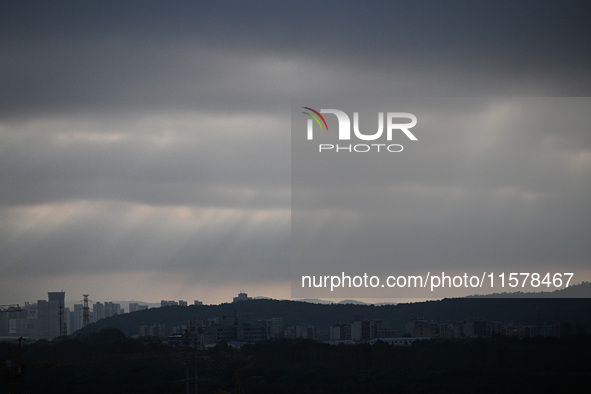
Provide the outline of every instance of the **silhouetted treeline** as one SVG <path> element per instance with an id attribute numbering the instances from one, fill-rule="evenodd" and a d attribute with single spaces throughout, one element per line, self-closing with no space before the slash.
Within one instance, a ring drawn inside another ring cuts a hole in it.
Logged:
<path id="1" fill-rule="evenodd" d="M 4 392 L 53 393 L 74 393 L 139 392 L 154 393 L 181 392 L 184 385 L 179 382 L 184 378 L 183 365 L 174 349 L 158 341 L 144 342 L 126 338 L 123 332 L 117 329 L 103 329 L 98 333 L 94 333 L 80 340 L 76 339 L 59 342 L 38 341 L 32 344 L 22 343 L 20 352 L 16 344 L 1 344 L 0 351 L 3 360 L 10 355 L 13 360 L 12 364 L 22 363 L 22 377 L 16 376 L 14 368 L 6 368 L 3 372 L 2 380 Z M 19 391 L 19 386 L 24 386 L 24 391 Z M 11 392 L 7 387 L 13 387 Z"/>
<path id="2" fill-rule="evenodd" d="M 235 357 L 233 362 L 227 361 L 225 376 L 234 371 L 238 374 L 244 387 L 255 393 L 345 393 L 444 392 L 464 393 L 487 392 L 588 392 L 590 374 L 587 353 L 591 348 L 591 338 L 587 336 L 571 337 L 561 339 L 533 339 L 501 338 L 421 341 L 410 347 L 397 347 L 378 342 L 374 345 L 330 345 L 306 340 L 261 342 L 246 346 Z"/>
<path id="3" fill-rule="evenodd" d="M 463 393 L 486 392 L 588 392 L 591 375 L 588 359 L 591 349 L 591 335 L 572 335 L 559 338 L 534 338 L 526 339 L 499 337 L 490 338 L 431 340 L 416 342 L 412 347 L 397 347 L 384 343 L 336 346 L 309 340 L 288 340 L 262 341 L 235 349 L 222 342 L 206 352 L 165 345 L 157 341 L 151 342 L 128 339 L 120 330 L 108 329 L 79 340 L 51 343 L 43 341 L 22 346 L 20 360 L 25 367 L 20 381 L 11 380 L 12 369 L 2 369 L 3 393 L 20 389 L 33 393 L 185 393 L 187 383 L 192 391 L 197 370 L 199 393 L 213 393 L 217 390 L 232 392 L 239 385 L 245 393 L 339 393 L 446 392 Z M 18 345 L 5 343 L 0 346 L 2 361 L 16 354 Z"/>

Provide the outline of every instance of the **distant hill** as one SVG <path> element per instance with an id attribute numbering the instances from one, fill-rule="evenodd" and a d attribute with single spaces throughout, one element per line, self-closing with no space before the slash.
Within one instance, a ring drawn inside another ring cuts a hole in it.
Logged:
<path id="1" fill-rule="evenodd" d="M 122 308 L 124 308 L 125 311 L 129 311 L 129 304 L 132 303 L 136 303 L 143 306 L 148 306 L 148 308 L 160 307 L 160 303 L 148 302 L 139 301 L 135 301 L 131 300 L 133 301 L 111 301 L 114 303 L 120 304 Z"/>
<path id="2" fill-rule="evenodd" d="M 342 304 L 347 305 L 347 304 L 360 305 L 369 305 L 366 303 L 361 301 L 351 300 L 343 300 L 339 302 L 338 303 L 338 304 Z"/>
<path id="3" fill-rule="evenodd" d="M 112 301 L 107 301 L 115 304 L 119 304 L 125 311 L 129 311 L 129 303 L 136 303 L 140 305 L 147 306 L 149 308 L 160 307 L 160 303 L 140 301 L 130 300 L 116 300 Z M 75 304 L 81 304 L 84 302 L 79 300 L 75 301 L 67 300 L 66 302 L 66 306 L 73 310 Z M 97 302 L 96 300 L 91 300 L 90 305 L 91 309 L 93 303 Z M 106 301 L 100 300 L 99 302 L 104 302 Z"/>
<path id="4" fill-rule="evenodd" d="M 297 300 L 294 300 L 300 302 L 305 302 L 317 304 L 334 304 L 334 302 L 333 301 L 317 299 L 301 299 Z"/>
<path id="5" fill-rule="evenodd" d="M 456 298 L 442 300 L 392 305 L 314 304 L 309 302 L 265 299 L 215 305 L 168 306 L 119 315 L 104 319 L 90 325 L 87 329 L 92 332 L 97 332 L 103 328 L 118 328 L 129 336 L 137 335 L 141 325 L 150 325 L 163 324 L 168 328 L 183 325 L 189 320 L 219 317 L 221 321 L 231 322 L 236 316 L 240 322 L 255 322 L 261 318 L 282 317 L 284 326 L 300 324 L 314 325 L 325 331 L 333 323 L 347 323 L 361 319 L 381 319 L 402 334 L 406 322 L 416 317 L 443 322 L 448 321 L 463 321 L 474 319 L 523 323 L 550 322 L 568 322 L 574 327 L 581 327 L 591 331 L 591 299 L 552 298 Z"/>
<path id="6" fill-rule="evenodd" d="M 486 295 L 473 295 L 466 298 L 591 298 L 591 282 L 582 282 L 582 283 L 570 286 L 566 288 L 549 292 L 529 292 L 497 293 Z"/>

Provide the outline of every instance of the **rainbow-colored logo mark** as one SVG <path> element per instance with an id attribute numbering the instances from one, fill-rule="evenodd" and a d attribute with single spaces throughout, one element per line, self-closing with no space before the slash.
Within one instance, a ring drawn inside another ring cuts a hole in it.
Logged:
<path id="1" fill-rule="evenodd" d="M 312 112 L 313 112 L 313 114 L 308 112 L 301 112 L 313 118 L 318 124 L 321 128 L 321 130 L 324 128 L 320 120 L 321 119 L 328 132 L 328 128 L 327 123 L 323 116 L 317 111 L 311 108 L 307 107 L 301 107 Z"/>

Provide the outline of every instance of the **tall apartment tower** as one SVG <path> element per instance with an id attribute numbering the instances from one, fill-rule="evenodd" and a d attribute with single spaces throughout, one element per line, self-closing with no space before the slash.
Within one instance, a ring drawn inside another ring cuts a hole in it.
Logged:
<path id="1" fill-rule="evenodd" d="M 83 305 L 81 304 L 75 304 L 74 306 L 74 310 L 71 314 L 69 331 L 72 332 L 76 331 L 82 328 L 83 310 Z"/>
<path id="2" fill-rule="evenodd" d="M 62 335 L 63 324 L 65 321 L 64 312 L 65 314 L 65 291 L 59 292 L 48 292 L 48 325 L 49 339 L 53 339 Z"/>
<path id="3" fill-rule="evenodd" d="M 37 300 L 37 339 L 49 339 L 49 305 L 48 301 L 44 300 Z"/>

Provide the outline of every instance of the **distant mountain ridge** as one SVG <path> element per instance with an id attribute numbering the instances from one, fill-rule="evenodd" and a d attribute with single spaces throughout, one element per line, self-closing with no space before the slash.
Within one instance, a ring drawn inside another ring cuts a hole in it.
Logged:
<path id="1" fill-rule="evenodd" d="M 210 318 L 219 318 L 221 322 L 227 323 L 235 318 L 240 322 L 255 322 L 264 318 L 281 317 L 284 326 L 305 324 L 313 325 L 325 330 L 333 323 L 348 323 L 363 319 L 374 319 L 383 321 L 403 335 L 406 322 L 417 317 L 442 322 L 463 321 L 480 319 L 494 321 L 525 323 L 546 322 L 569 322 L 572 326 L 591 331 L 591 298 L 495 298 L 475 297 L 449 299 L 392 305 L 342 304 L 337 303 L 321 304 L 299 301 L 260 299 L 215 305 L 167 306 L 119 315 L 100 320 L 88 326 L 87 331 L 96 332 L 103 328 L 116 328 L 122 330 L 128 337 L 138 335 L 139 326 L 164 324 L 169 329 L 174 326 L 180 326 L 191 320 Z"/>
<path id="2" fill-rule="evenodd" d="M 465 298 L 591 298 L 591 282 L 582 282 L 582 283 L 570 286 L 569 287 L 553 291 L 531 292 L 510 292 L 496 293 L 485 295 L 472 295 Z"/>

